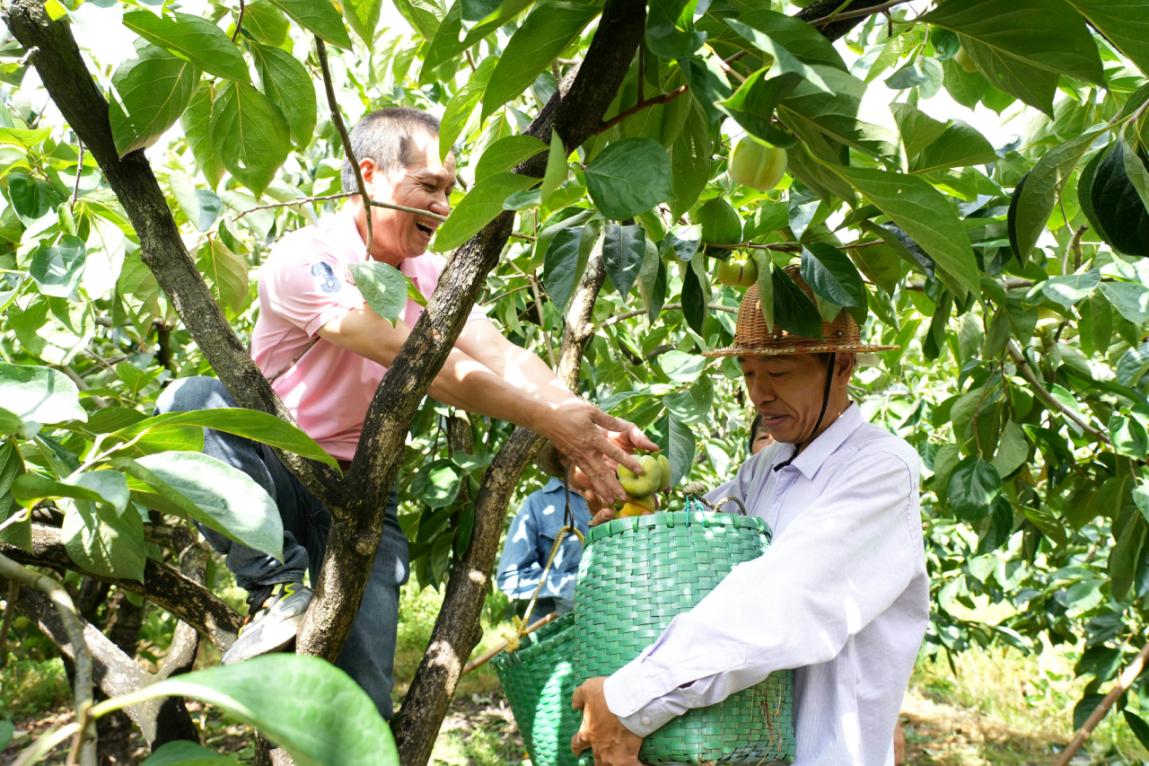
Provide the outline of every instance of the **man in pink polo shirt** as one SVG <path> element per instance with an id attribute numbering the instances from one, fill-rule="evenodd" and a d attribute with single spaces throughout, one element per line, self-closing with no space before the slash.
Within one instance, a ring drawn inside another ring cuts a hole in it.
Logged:
<path id="1" fill-rule="evenodd" d="M 303 430 L 342 462 L 353 459 L 371 398 L 423 309 L 409 299 L 403 318 L 394 325 L 373 312 L 355 287 L 349 268 L 370 258 L 399 268 L 426 297 L 433 292 L 445 264 L 441 256 L 425 253 L 440 220 L 390 208 L 365 207 L 357 195 L 340 212 L 284 237 L 275 247 L 260 274 L 260 313 L 252 338 L 252 356 Z M 537 356 L 509 342 L 477 308 L 430 387 L 430 395 L 443 403 L 525 426 L 546 437 L 581 470 L 597 496 L 607 503 L 625 496 L 613 473 L 616 460 L 637 467 L 630 450 L 657 448 L 634 425 L 608 415 L 571 392 Z M 205 431 L 205 451 L 246 472 L 275 498 L 284 525 L 284 562 L 204 531 L 249 595 L 250 619 L 222 660 L 231 663 L 283 647 L 293 639 L 312 595 L 302 581 L 305 571 L 317 577 L 330 524 L 329 513 L 267 447 L 230 435 Z M 368 115 L 352 130 L 352 143 L 368 193 L 375 200 L 446 216 L 455 179 L 455 158 L 439 159 L 438 121 L 414 109 L 384 109 Z M 385 518 L 384 532 L 361 607 L 337 664 L 358 681 L 389 719 L 399 591 L 408 574 L 407 542 L 396 519 L 396 498 L 393 492 Z M 198 377 L 178 381 L 165 390 L 156 407 L 161 412 L 235 406 L 217 379 Z M 343 184 L 346 191 L 357 189 L 354 170 L 345 162 Z M 372 240 L 367 242 L 367 213 L 372 215 Z"/>

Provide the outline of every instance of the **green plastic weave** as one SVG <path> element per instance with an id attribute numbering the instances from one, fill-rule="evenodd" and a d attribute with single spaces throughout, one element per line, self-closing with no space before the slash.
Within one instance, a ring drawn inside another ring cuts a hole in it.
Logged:
<path id="1" fill-rule="evenodd" d="M 531 759 L 532 766 L 575 766 L 579 761 L 570 751 L 570 743 L 580 724 L 582 714 L 571 708 L 571 701 L 576 685 L 572 664 L 573 642 L 573 614 L 566 614 L 523 638 L 517 651 L 500 653 L 491 661 L 507 695 L 511 709 Z"/>
<path id="2" fill-rule="evenodd" d="M 692 608 L 739 563 L 759 557 L 769 545 L 769 529 L 759 518 L 686 510 L 615 520 L 591 529 L 580 565 L 575 602 L 575 674 L 580 683 L 590 677 L 610 675 L 655 641 L 675 616 Z M 776 672 L 763 682 L 710 707 L 693 710 L 669 722 L 646 739 L 639 758 L 645 764 L 757 764 L 788 763 L 794 756 L 791 671 Z M 580 763 L 593 763 L 586 755 Z"/>

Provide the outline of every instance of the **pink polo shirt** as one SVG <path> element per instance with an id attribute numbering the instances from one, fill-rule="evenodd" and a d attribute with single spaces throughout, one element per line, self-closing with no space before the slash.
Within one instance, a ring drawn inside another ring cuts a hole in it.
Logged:
<path id="1" fill-rule="evenodd" d="M 287 235 L 273 249 L 267 262 L 261 267 L 259 285 L 260 311 L 252 336 L 252 357 L 297 421 L 299 426 L 338 460 L 350 460 L 354 455 L 368 407 L 386 370 L 385 366 L 319 338 L 309 349 L 308 345 L 325 324 L 366 303 L 351 277 L 349 266 L 366 260 L 366 250 L 349 208 Z M 400 269 L 425 297 L 431 295 L 446 264 L 444 257 L 428 253 L 402 261 Z M 402 319 L 412 328 L 423 310 L 418 304 L 408 299 Z M 476 307 L 467 321 L 485 316 Z"/>

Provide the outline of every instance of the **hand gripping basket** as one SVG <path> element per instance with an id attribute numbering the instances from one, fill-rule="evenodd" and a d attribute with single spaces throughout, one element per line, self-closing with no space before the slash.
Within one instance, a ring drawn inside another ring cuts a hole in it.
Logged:
<path id="1" fill-rule="evenodd" d="M 633 659 L 654 642 L 675 616 L 692 608 L 722 580 L 736 564 L 762 556 L 769 542 L 769 530 L 760 518 L 688 509 L 614 520 L 590 529 L 580 567 L 575 603 L 573 639 L 575 676 L 578 684 L 590 677 L 609 675 Z M 791 762 L 795 750 L 792 719 L 792 673 L 785 670 L 710 707 L 692 710 L 646 737 L 639 759 L 646 764 L 767 764 Z M 582 763 L 594 762 L 585 753 Z"/>
<path id="2" fill-rule="evenodd" d="M 575 766 L 579 759 L 571 753 L 570 742 L 580 725 L 581 713 L 571 708 L 571 700 L 576 686 L 572 662 L 573 614 L 568 613 L 521 639 L 517 650 L 501 652 L 491 660 L 505 691 L 515 719 L 534 766 Z"/>

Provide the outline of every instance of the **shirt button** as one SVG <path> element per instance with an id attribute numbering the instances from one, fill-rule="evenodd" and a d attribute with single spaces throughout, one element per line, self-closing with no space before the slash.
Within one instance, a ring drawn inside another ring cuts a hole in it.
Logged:
<path id="1" fill-rule="evenodd" d="M 641 725 L 646 726 L 652 725 L 649 716 L 644 715 L 640 717 L 640 721 Z"/>

